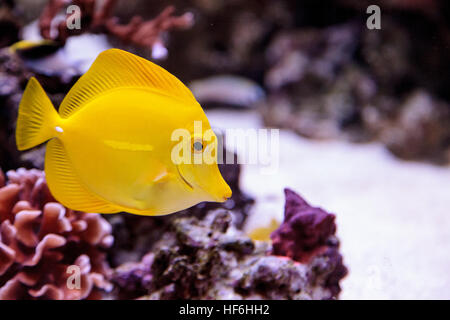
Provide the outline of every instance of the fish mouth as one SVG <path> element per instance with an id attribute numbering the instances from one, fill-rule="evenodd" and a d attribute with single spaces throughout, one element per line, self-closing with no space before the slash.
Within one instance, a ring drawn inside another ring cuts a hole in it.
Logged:
<path id="1" fill-rule="evenodd" d="M 186 184 L 189 189 L 193 190 L 194 188 L 191 183 L 190 184 L 184 176 L 183 176 L 179 167 L 180 166 L 176 166 L 178 173 L 182 181 Z"/>

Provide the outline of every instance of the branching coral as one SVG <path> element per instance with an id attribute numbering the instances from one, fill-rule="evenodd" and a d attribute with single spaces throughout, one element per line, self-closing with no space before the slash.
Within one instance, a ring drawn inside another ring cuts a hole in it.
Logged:
<path id="1" fill-rule="evenodd" d="M 58 33 L 55 37 L 51 33 L 52 22 L 54 18 L 65 5 L 67 5 L 67 1 L 61 0 L 50 0 L 42 13 L 39 24 L 42 36 L 47 39 L 52 39 L 64 43 L 69 36 L 80 34 L 86 32 L 104 32 L 112 35 L 127 43 L 140 47 L 155 48 L 163 49 L 162 35 L 167 31 L 174 29 L 185 29 L 190 27 L 193 23 L 193 15 L 189 12 L 179 16 L 173 16 L 175 9 L 172 5 L 165 9 L 154 19 L 147 21 L 138 16 L 133 17 L 128 24 L 121 25 L 116 18 L 112 16 L 117 0 L 105 0 L 100 9 L 96 8 L 97 0 L 73 0 L 71 4 L 79 6 L 82 15 L 81 18 L 82 28 L 76 29 L 68 29 L 65 21 L 58 24 L 57 29 Z"/>
<path id="2" fill-rule="evenodd" d="M 285 217 L 283 222 L 278 229 L 271 234 L 271 238 L 273 243 L 273 254 L 277 255 L 286 256 L 303 263 L 312 263 L 323 269 L 325 276 L 322 280 L 325 286 L 329 288 L 335 295 L 340 292 L 339 281 L 347 274 L 347 270 L 342 261 L 342 257 L 339 252 L 339 242 L 335 235 L 336 229 L 335 216 L 323 210 L 323 209 L 310 206 L 304 199 L 290 189 L 285 189 L 286 202 L 285 203 Z M 329 272 L 325 272 L 326 268 Z"/>
<path id="3" fill-rule="evenodd" d="M 7 172 L 8 182 L 1 172 L 0 176 L 0 299 L 75 299 L 98 298 L 103 290 L 109 290 L 111 286 L 104 276 L 110 271 L 105 259 L 104 249 L 110 247 L 113 241 L 110 225 L 98 214 L 74 212 L 57 203 L 50 194 L 45 181 L 44 173 L 38 170 L 20 170 Z M 79 270 L 78 287 L 77 280 L 69 277 Z M 71 271 L 70 266 L 75 266 L 75 271 Z"/>
<path id="4" fill-rule="evenodd" d="M 223 209 L 218 209 L 211 212 L 201 220 L 196 217 L 180 217 L 172 220 L 166 232 L 149 253 L 138 263 L 128 263 L 117 268 L 112 277 L 117 289 L 116 296 L 120 298 L 165 299 L 326 299 L 335 298 L 338 294 L 327 284 L 336 267 L 335 260 L 321 255 L 314 257 L 307 263 L 297 262 L 288 257 L 270 255 L 270 242 L 254 242 L 243 233 L 234 227 L 230 213 Z"/>

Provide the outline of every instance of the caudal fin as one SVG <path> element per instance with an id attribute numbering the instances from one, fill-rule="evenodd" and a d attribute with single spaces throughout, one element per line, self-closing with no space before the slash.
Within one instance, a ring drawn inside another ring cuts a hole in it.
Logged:
<path id="1" fill-rule="evenodd" d="M 37 80 L 33 76 L 29 81 L 24 92 L 19 107 L 18 118 L 16 128 L 16 143 L 19 150 L 25 150 L 38 145 L 54 137 L 56 133 L 55 127 L 57 126 L 59 116 L 45 92 Z"/>

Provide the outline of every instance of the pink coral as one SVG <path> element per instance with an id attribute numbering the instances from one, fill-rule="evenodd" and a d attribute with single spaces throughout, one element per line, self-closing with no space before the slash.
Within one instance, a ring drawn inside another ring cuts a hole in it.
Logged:
<path id="1" fill-rule="evenodd" d="M 38 170 L 20 170 L 7 172 L 8 180 L 6 186 L 4 175 L 0 173 L 0 299 L 74 299 L 97 298 L 103 290 L 108 290 L 112 287 L 105 277 L 110 271 L 105 259 L 104 249 L 112 246 L 111 225 L 98 214 L 74 212 L 57 203 L 50 194 L 45 181 L 44 173 Z M 70 266 L 77 266 L 80 273 L 80 287 L 67 285 L 71 280 Z"/>

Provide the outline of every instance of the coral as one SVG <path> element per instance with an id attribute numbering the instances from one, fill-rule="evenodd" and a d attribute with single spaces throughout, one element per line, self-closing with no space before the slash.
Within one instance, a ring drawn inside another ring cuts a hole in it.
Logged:
<path id="1" fill-rule="evenodd" d="M 196 217 L 177 217 L 171 221 L 165 233 L 152 249 L 140 262 L 127 263 L 116 268 L 111 279 L 116 285 L 114 297 L 125 299 L 135 298 L 146 299 L 331 299 L 337 297 L 338 291 L 335 287 L 340 280 L 343 266 L 336 246 L 331 249 L 312 257 L 308 263 L 296 262 L 289 257 L 270 255 L 270 242 L 254 242 L 232 224 L 232 217 L 229 212 L 223 209 L 217 209 L 209 212 L 202 220 Z"/>
<path id="2" fill-rule="evenodd" d="M 320 252 L 326 244 L 327 239 L 336 232 L 335 216 L 326 212 L 320 208 L 312 207 L 302 198 L 290 189 L 285 189 L 285 214 L 283 224 L 270 235 L 273 242 L 273 253 L 279 255 L 288 256 L 300 262 L 307 262 L 313 256 Z"/>
<path id="3" fill-rule="evenodd" d="M 125 43 L 132 44 L 139 47 L 143 47 L 164 50 L 162 36 L 166 32 L 173 29 L 185 29 L 191 27 L 193 23 L 193 16 L 190 12 L 180 16 L 173 16 L 175 9 L 172 5 L 166 8 L 155 18 L 146 22 L 140 16 L 135 16 L 130 20 L 128 24 L 121 25 L 116 18 L 112 16 L 117 0 L 106 0 L 98 11 L 96 7 L 97 0 L 75 0 L 70 3 L 79 6 L 82 13 L 82 20 L 83 28 L 79 29 L 68 29 L 65 21 L 61 22 L 57 27 L 58 33 L 56 38 L 52 38 L 51 31 L 52 22 L 57 13 L 65 6 L 67 5 L 67 1 L 61 0 L 50 0 L 44 10 L 40 18 L 40 26 L 41 34 L 44 38 L 55 40 L 59 42 L 64 43 L 69 36 L 80 34 L 86 32 L 105 32 L 118 38 Z M 154 58 L 160 53 L 154 53 Z"/>
<path id="4" fill-rule="evenodd" d="M 91 213 L 73 212 L 55 201 L 48 190 L 43 171 L 18 169 L 7 173 L 8 180 L 6 183 L 4 175 L 0 175 L 0 299 L 81 299 L 101 297 L 103 291 L 111 290 L 111 284 L 105 279 L 110 269 L 105 259 L 105 249 L 112 245 L 111 227 L 99 214 Z M 79 288 L 69 286 L 67 282 L 77 285 L 76 280 L 72 283 L 70 266 L 78 266 L 80 271 Z"/>
<path id="5" fill-rule="evenodd" d="M 276 255 L 286 256 L 302 263 L 309 263 L 313 260 L 317 260 L 311 263 L 323 267 L 330 271 L 323 281 L 326 285 L 335 295 L 340 292 L 339 281 L 348 273 L 345 267 L 342 263 L 342 258 L 338 251 L 339 247 L 339 242 L 335 236 L 336 229 L 335 216 L 323 210 L 323 209 L 310 206 L 306 201 L 293 191 L 289 189 L 285 189 L 285 215 L 284 220 L 280 227 L 271 234 L 273 246 L 272 253 Z M 325 261 L 319 263 L 316 262 L 322 259 Z"/>

